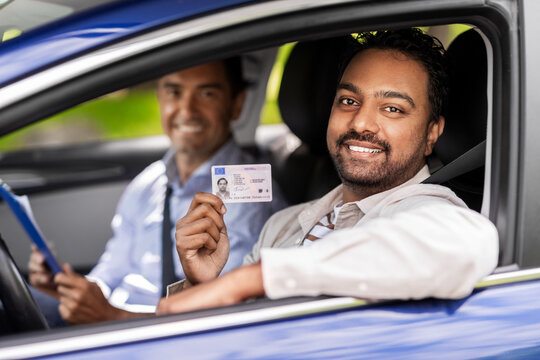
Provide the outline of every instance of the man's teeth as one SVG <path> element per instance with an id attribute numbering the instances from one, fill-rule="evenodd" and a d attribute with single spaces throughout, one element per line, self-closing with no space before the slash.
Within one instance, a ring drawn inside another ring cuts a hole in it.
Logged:
<path id="1" fill-rule="evenodd" d="M 379 149 L 377 149 L 368 148 L 357 146 L 355 146 L 349 145 L 349 149 L 356 152 L 373 153 L 379 153 L 383 151 Z"/>
<path id="2" fill-rule="evenodd" d="M 198 125 L 187 125 L 183 124 L 178 126 L 178 130 L 185 132 L 198 132 L 203 130 L 202 126 Z"/>

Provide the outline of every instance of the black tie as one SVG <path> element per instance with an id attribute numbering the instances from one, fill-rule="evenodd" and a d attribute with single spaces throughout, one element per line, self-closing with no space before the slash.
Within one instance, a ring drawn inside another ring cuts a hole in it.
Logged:
<path id="1" fill-rule="evenodd" d="M 174 271 L 174 265 L 172 252 L 171 239 L 170 235 L 172 226 L 170 218 L 170 199 L 172 191 L 171 187 L 167 187 L 164 202 L 162 232 L 162 289 L 161 296 L 165 298 L 167 291 L 167 286 L 177 281 L 178 281 Z"/>

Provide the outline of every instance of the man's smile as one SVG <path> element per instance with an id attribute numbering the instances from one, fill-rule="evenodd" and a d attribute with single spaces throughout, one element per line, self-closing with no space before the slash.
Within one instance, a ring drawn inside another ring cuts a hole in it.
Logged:
<path id="1" fill-rule="evenodd" d="M 376 143 L 368 140 L 360 140 L 352 138 L 354 139 L 349 139 L 342 142 L 340 147 L 347 152 L 352 159 L 356 158 L 359 159 L 369 159 L 378 157 L 388 150 L 383 144 Z"/>
<path id="2" fill-rule="evenodd" d="M 185 133 L 194 133 L 201 132 L 203 129 L 204 128 L 200 125 L 188 125 L 184 124 L 176 127 L 177 129 L 178 130 Z"/>
<path id="3" fill-rule="evenodd" d="M 389 151 L 391 146 L 385 141 L 381 139 L 376 135 L 372 133 L 359 133 L 353 130 L 349 130 L 348 132 L 341 135 L 336 142 L 337 147 L 346 150 L 350 155 L 362 158 L 370 158 Z"/>
<path id="4" fill-rule="evenodd" d="M 204 126 L 200 123 L 195 122 L 191 122 L 173 121 L 172 124 L 172 129 L 184 134 L 193 134 L 201 132 L 204 130 Z"/>
<path id="5" fill-rule="evenodd" d="M 383 151 L 379 149 L 377 149 L 364 147 L 358 146 L 349 145 L 348 147 L 351 151 L 363 153 L 379 153 Z"/>

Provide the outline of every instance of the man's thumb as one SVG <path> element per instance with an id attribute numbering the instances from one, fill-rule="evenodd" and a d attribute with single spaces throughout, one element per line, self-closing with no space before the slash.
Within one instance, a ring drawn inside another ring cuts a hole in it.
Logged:
<path id="1" fill-rule="evenodd" d="M 62 268 L 67 275 L 74 275 L 75 273 L 71 267 L 68 263 L 64 263 L 63 265 L 62 263 Z"/>

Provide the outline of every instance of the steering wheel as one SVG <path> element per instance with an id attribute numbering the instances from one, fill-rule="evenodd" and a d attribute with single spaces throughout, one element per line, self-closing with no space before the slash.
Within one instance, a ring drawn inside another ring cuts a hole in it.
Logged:
<path id="1" fill-rule="evenodd" d="M 12 331 L 17 332 L 48 329 L 47 323 L 30 292 L 26 283 L 12 258 L 4 241 L 0 234 L 0 297 L 8 323 Z"/>

